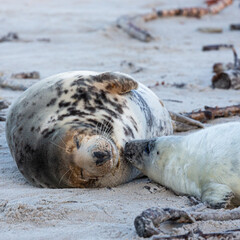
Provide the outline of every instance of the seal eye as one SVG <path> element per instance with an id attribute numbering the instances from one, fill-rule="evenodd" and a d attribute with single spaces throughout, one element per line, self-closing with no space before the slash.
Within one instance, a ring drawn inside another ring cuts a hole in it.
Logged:
<path id="1" fill-rule="evenodd" d="M 150 154 L 150 144 L 148 143 L 144 151 L 145 153 Z"/>
<path id="2" fill-rule="evenodd" d="M 79 139 L 76 137 L 74 137 L 74 140 L 76 144 L 78 150 L 80 147 Z"/>

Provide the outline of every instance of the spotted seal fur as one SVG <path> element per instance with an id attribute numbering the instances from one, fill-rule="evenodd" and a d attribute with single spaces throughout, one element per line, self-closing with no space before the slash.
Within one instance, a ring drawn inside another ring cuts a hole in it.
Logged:
<path id="1" fill-rule="evenodd" d="M 177 193 L 191 195 L 195 196 L 214 208 L 230 207 L 235 206 L 240 206 L 240 122 L 233 122 L 231 123 L 221 124 L 184 136 L 164 136 L 150 140 L 137 140 L 127 143 L 125 147 L 125 157 L 135 166 L 150 178 L 159 183 L 171 189 Z"/>
<path id="2" fill-rule="evenodd" d="M 170 116 L 167 110 L 152 91 L 126 74 L 109 72 L 104 73 L 76 71 L 59 74 L 40 81 L 24 92 L 13 104 L 9 111 L 6 124 L 6 137 L 12 155 L 16 162 L 19 169 L 26 179 L 37 186 L 57 188 L 70 187 L 110 187 L 125 183 L 139 175 L 139 171 L 123 158 L 123 147 L 127 141 L 137 138 L 149 138 L 172 134 L 173 130 Z"/>

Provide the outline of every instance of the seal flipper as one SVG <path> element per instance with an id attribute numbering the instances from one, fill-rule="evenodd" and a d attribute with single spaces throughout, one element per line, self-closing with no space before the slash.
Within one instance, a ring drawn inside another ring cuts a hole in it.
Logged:
<path id="1" fill-rule="evenodd" d="M 213 183 L 209 183 L 204 186 L 203 185 L 203 190 L 201 198 L 201 200 L 211 207 L 214 208 L 218 209 L 219 208 L 227 208 L 232 207 L 232 199 L 234 198 L 234 194 L 230 188 L 226 185 L 225 184 Z"/>
<path id="2" fill-rule="evenodd" d="M 124 94 L 130 92 L 130 91 L 138 88 L 138 83 L 131 77 L 129 75 L 117 72 L 104 72 L 94 76 L 94 80 L 96 81 L 95 85 L 99 88 L 101 88 L 111 93 L 116 94 Z"/>

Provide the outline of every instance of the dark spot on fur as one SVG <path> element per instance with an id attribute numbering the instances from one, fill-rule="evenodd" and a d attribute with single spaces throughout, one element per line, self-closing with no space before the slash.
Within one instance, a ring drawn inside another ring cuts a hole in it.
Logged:
<path id="1" fill-rule="evenodd" d="M 58 120 L 62 120 L 66 117 L 71 116 L 79 116 L 81 117 L 89 115 L 90 114 L 79 110 L 77 110 L 73 107 L 69 107 L 67 110 L 69 111 L 67 112 L 69 113 L 58 116 Z"/>
<path id="2" fill-rule="evenodd" d="M 103 101 L 102 103 L 101 99 L 94 99 L 94 102 L 98 105 L 103 105 Z"/>
<path id="3" fill-rule="evenodd" d="M 92 113 L 93 113 L 97 110 L 96 109 L 95 107 L 85 107 L 85 110 L 87 110 L 91 112 Z"/>
<path id="4" fill-rule="evenodd" d="M 55 104 L 55 103 L 57 99 L 56 98 L 52 98 L 49 103 L 48 102 L 46 106 L 48 107 Z"/>
<path id="5" fill-rule="evenodd" d="M 130 121 L 132 122 L 133 126 L 138 133 L 138 131 L 137 124 L 135 120 L 134 121 L 133 117 L 130 117 Z"/>
<path id="6" fill-rule="evenodd" d="M 108 114 L 117 119 L 121 119 L 121 115 L 116 113 L 116 112 L 113 111 L 104 106 L 99 106 L 98 108 L 107 112 Z"/>
<path id="7" fill-rule="evenodd" d="M 61 80 L 57 82 L 56 85 L 56 89 L 58 97 L 60 97 L 63 93 L 63 80 Z"/>
<path id="8" fill-rule="evenodd" d="M 34 112 L 32 113 L 28 116 L 28 119 L 34 118 L 33 117 L 35 113 Z"/>
<path id="9" fill-rule="evenodd" d="M 23 127 L 20 127 L 18 131 L 21 132 L 23 129 Z"/>
<path id="10" fill-rule="evenodd" d="M 113 90 L 111 89 L 115 86 L 114 85 L 109 83 L 108 85 L 107 83 L 106 89 L 110 91 L 111 90 Z"/>
<path id="11" fill-rule="evenodd" d="M 114 121 L 111 116 L 107 115 L 104 114 L 103 116 L 107 121 L 114 122 Z"/>
<path id="12" fill-rule="evenodd" d="M 129 126 L 125 126 L 124 128 L 123 126 L 124 132 L 124 134 L 127 136 L 132 136 L 130 137 L 134 138 L 134 135 L 132 130 Z"/>
<path id="13" fill-rule="evenodd" d="M 31 128 L 31 131 L 34 131 L 35 127 L 33 125 Z"/>
<path id="14" fill-rule="evenodd" d="M 78 78 L 72 82 L 70 86 L 72 87 L 73 86 L 81 86 L 79 85 L 83 86 L 87 86 L 86 82 L 85 84 L 86 79 L 82 76 L 78 76 Z"/>
<path id="15" fill-rule="evenodd" d="M 112 77 L 113 76 L 108 73 L 102 73 L 104 74 L 100 74 L 96 76 L 92 76 L 93 80 L 97 82 L 100 82 L 107 81 L 111 80 Z"/>
<path id="16" fill-rule="evenodd" d="M 30 154 L 34 153 L 34 149 L 28 144 L 26 144 L 24 148 L 24 149 L 26 153 L 30 153 Z"/>
<path id="17" fill-rule="evenodd" d="M 45 138 L 50 137 L 48 136 L 55 132 L 55 129 L 53 129 L 49 131 L 49 129 L 47 128 L 45 129 L 40 133 L 44 136 L 43 137 Z"/>
<path id="18" fill-rule="evenodd" d="M 63 107 L 67 107 L 72 103 L 70 102 L 66 102 L 63 100 L 57 105 L 61 108 Z"/>
<path id="19" fill-rule="evenodd" d="M 89 104 L 90 99 L 91 101 L 91 97 L 90 93 L 88 93 L 85 89 L 79 88 L 78 88 L 74 95 L 71 96 L 71 98 L 72 98 L 79 101 L 82 100 L 86 103 Z"/>

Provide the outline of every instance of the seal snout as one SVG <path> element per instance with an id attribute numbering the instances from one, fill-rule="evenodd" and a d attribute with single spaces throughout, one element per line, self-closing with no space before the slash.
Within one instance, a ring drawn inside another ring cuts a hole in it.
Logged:
<path id="1" fill-rule="evenodd" d="M 133 143 L 131 142 L 127 142 L 125 145 L 124 154 L 125 158 L 129 161 L 131 162 L 133 158 L 136 153 L 134 150 L 135 149 Z"/>
<path id="2" fill-rule="evenodd" d="M 97 152 L 93 152 L 93 156 L 96 160 L 96 165 L 99 166 L 103 165 L 105 162 L 109 161 L 112 157 L 112 155 L 110 151 L 95 151 Z"/>
<path id="3" fill-rule="evenodd" d="M 143 168 L 144 162 L 144 161 L 150 157 L 150 154 L 152 150 L 153 150 L 155 145 L 155 140 L 153 139 L 147 140 L 143 139 L 145 140 L 137 140 L 128 142 L 125 144 L 124 155 L 126 159 L 127 160 L 133 164 L 133 165 L 141 170 Z"/>

